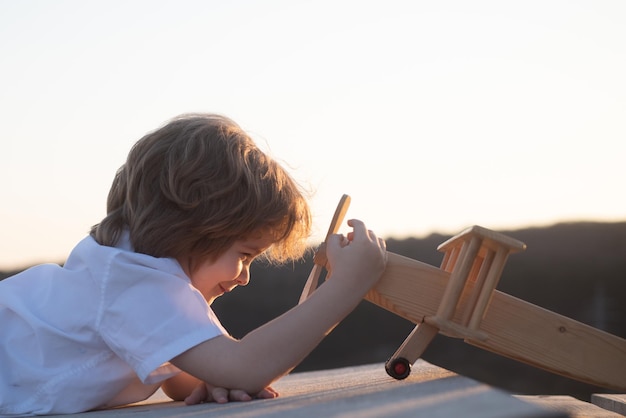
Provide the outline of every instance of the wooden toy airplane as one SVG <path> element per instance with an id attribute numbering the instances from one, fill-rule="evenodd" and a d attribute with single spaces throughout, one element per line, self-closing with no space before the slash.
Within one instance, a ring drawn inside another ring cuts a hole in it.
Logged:
<path id="1" fill-rule="evenodd" d="M 420 357 L 437 334 L 463 339 L 467 343 L 512 359 L 570 378 L 594 385 L 626 392 L 626 340 L 506 294 L 495 289 L 509 254 L 523 251 L 527 246 L 522 242 L 479 226 L 472 226 L 437 247 L 445 254 L 440 268 L 389 252 L 386 270 L 377 285 L 364 298 L 416 324 L 414 329 L 385 365 L 388 374 L 397 379 L 405 379 L 410 373 L 411 365 Z M 327 260 L 323 242 L 313 259 L 315 263 L 300 297 L 300 304 L 314 291 Z M 337 232 L 349 206 L 350 196 L 344 195 L 339 203 L 326 237 Z"/>

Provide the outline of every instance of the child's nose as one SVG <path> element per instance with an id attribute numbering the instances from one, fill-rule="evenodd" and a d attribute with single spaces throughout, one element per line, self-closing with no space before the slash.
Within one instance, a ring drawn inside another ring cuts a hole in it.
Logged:
<path id="1" fill-rule="evenodd" d="M 249 269 L 248 267 L 244 267 L 241 272 L 240 274 L 235 281 L 236 281 L 239 286 L 246 286 L 249 282 L 250 276 Z"/>

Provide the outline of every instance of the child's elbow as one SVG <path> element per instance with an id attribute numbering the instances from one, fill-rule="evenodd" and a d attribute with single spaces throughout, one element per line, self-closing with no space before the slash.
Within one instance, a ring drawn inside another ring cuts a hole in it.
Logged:
<path id="1" fill-rule="evenodd" d="M 182 373 L 188 376 L 193 375 L 198 379 L 205 382 L 210 386 L 224 388 L 230 390 L 241 390 L 253 396 L 264 390 L 277 378 L 275 370 L 269 365 L 273 362 L 264 362 L 258 358 L 258 354 L 252 353 L 249 349 L 242 347 L 241 342 L 226 336 L 221 336 L 206 341 L 192 348 L 171 360 L 174 365 L 188 373 Z M 177 388 L 167 388 L 172 396 L 181 397 Z M 185 391 L 189 386 L 189 382 L 185 386 Z"/>
<path id="2" fill-rule="evenodd" d="M 184 401 L 202 381 L 184 372 L 182 372 L 177 375 L 164 381 L 160 389 L 171 399 L 175 401 Z"/>

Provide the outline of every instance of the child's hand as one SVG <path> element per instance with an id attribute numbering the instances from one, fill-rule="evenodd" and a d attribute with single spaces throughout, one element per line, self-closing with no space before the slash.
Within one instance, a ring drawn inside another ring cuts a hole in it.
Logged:
<path id="1" fill-rule="evenodd" d="M 347 237 L 340 234 L 331 235 L 328 239 L 326 245 L 326 255 L 328 259 L 330 275 L 334 277 L 340 277 L 351 278 L 368 288 L 374 285 L 384 271 L 387 259 L 386 244 L 382 238 L 378 238 L 373 231 L 367 229 L 363 222 L 355 219 L 348 221 L 348 225 L 353 227 L 353 231 L 348 233 Z"/>
<path id="2" fill-rule="evenodd" d="M 245 402 L 254 399 L 247 392 L 237 389 L 229 389 L 217 387 L 206 383 L 199 383 L 194 389 L 190 395 L 185 400 L 185 405 L 192 405 L 207 402 L 214 402 L 222 404 L 231 401 L 236 401 Z M 268 387 L 255 395 L 255 398 L 260 399 L 270 399 L 278 397 L 278 393 L 270 387 Z"/>

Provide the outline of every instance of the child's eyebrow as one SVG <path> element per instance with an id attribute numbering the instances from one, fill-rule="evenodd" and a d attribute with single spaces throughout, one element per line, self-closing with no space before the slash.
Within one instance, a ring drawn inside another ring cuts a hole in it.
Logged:
<path id="1" fill-rule="evenodd" d="M 265 248 L 259 248 L 257 247 L 244 245 L 243 248 L 244 250 L 252 255 L 256 256 L 261 254 L 267 249 Z"/>

